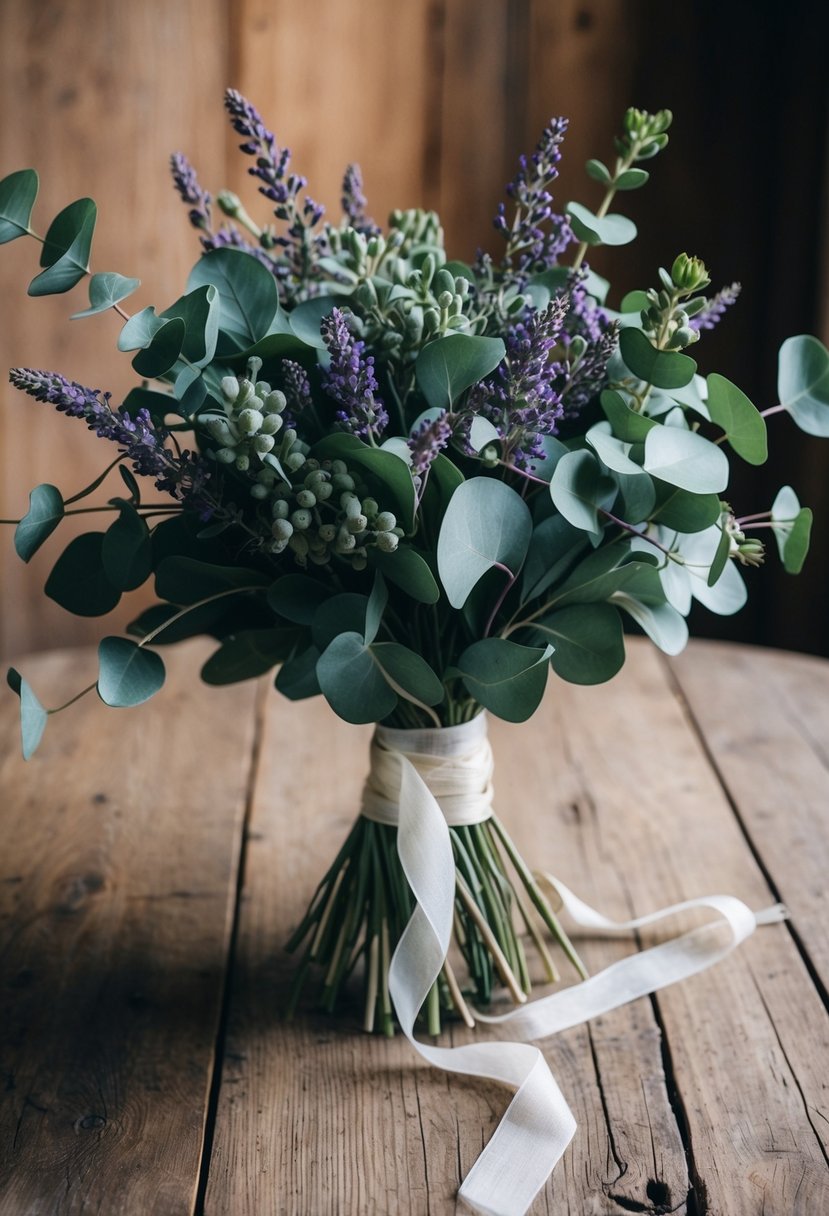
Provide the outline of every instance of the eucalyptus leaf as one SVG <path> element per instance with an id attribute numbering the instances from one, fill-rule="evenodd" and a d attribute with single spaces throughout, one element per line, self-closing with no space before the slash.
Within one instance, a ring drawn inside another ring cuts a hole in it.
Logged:
<path id="1" fill-rule="evenodd" d="M 165 321 L 154 334 L 147 346 L 136 354 L 131 364 L 139 374 L 148 378 L 160 377 L 171 369 L 180 356 L 186 333 L 185 323 L 180 317 Z"/>
<path id="2" fill-rule="evenodd" d="M 643 556 L 631 558 L 630 548 L 625 542 L 612 545 L 603 545 L 583 559 L 572 571 L 550 599 L 550 604 L 560 608 L 574 604 L 584 604 L 606 601 L 616 592 L 636 583 L 640 578 L 643 565 L 649 571 L 653 571 L 652 558 Z"/>
<path id="3" fill-rule="evenodd" d="M 96 616 L 105 615 L 117 605 L 121 597 L 121 592 L 108 578 L 105 571 L 102 554 L 104 532 L 89 532 L 73 539 L 58 559 L 49 576 L 44 589 L 46 594 L 66 610 L 80 616 Z"/>
<path id="4" fill-rule="evenodd" d="M 571 683 L 590 685 L 610 680 L 621 669 L 625 657 L 623 632 L 618 611 L 611 605 L 602 602 L 562 608 L 534 623 L 533 630 L 555 648 L 550 661 L 557 675 Z"/>
<path id="5" fill-rule="evenodd" d="M 456 608 L 462 608 L 473 588 L 488 570 L 497 567 L 514 579 L 526 556 L 532 530 L 532 522 L 529 510 L 519 494 L 501 481 L 486 477 L 476 477 L 464 482 L 457 488 L 446 509 L 439 533 L 437 549 L 438 574 L 451 605 Z"/>
<path id="6" fill-rule="evenodd" d="M 723 429 L 733 450 L 750 464 L 759 465 L 764 464 L 768 456 L 767 433 L 765 420 L 749 398 L 733 383 L 719 374 L 713 373 L 707 377 L 708 395 L 707 405 L 711 420 Z"/>
<path id="7" fill-rule="evenodd" d="M 460 334 L 454 334 L 433 340 L 420 350 L 415 366 L 417 382 L 429 405 L 433 407 L 452 409 L 460 397 L 467 389 L 481 380 L 497 367 L 506 354 L 502 339 Z"/>
<path id="8" fill-rule="evenodd" d="M 333 589 L 327 584 L 303 574 L 289 573 L 276 580 L 268 589 L 267 600 L 273 611 L 286 620 L 301 625 L 310 625 L 320 605 L 333 596 Z"/>
<path id="9" fill-rule="evenodd" d="M 586 531 L 596 538 L 601 536 L 603 526 L 599 518 L 599 511 L 609 508 L 616 494 L 616 482 L 604 470 L 594 455 L 585 449 L 568 453 L 558 461 L 550 486 L 552 500 L 558 511 L 575 527 Z"/>
<path id="10" fill-rule="evenodd" d="M 256 678 L 270 671 L 290 654 L 296 635 L 295 629 L 264 628 L 241 630 L 229 635 L 203 665 L 200 674 L 203 681 L 209 685 L 225 685 Z"/>
<path id="11" fill-rule="evenodd" d="M 218 288 L 213 284 L 206 284 L 191 291 L 179 298 L 175 303 L 159 315 L 164 320 L 179 319 L 184 323 L 185 331 L 180 352 L 191 363 L 198 367 L 205 365 L 213 359 L 218 339 L 221 305 Z"/>
<path id="12" fill-rule="evenodd" d="M 547 662 L 552 653 L 552 646 L 536 647 L 524 646 L 502 638 L 484 638 L 467 647 L 459 658 L 457 667 L 450 670 L 447 675 L 459 675 L 470 694 L 488 710 L 497 716 L 511 722 L 520 722 L 529 718 L 539 705 L 545 688 L 548 671 Z"/>
<path id="13" fill-rule="evenodd" d="M 79 319 L 103 313 L 130 296 L 140 285 L 140 279 L 128 278 L 114 272 L 102 272 L 91 275 L 89 286 L 89 295 L 90 307 L 72 315 L 71 319 Z"/>
<path id="14" fill-rule="evenodd" d="M 586 546 L 587 542 L 583 532 L 572 525 L 562 516 L 557 513 L 546 518 L 534 527 L 522 575 L 522 602 L 526 602 L 539 596 L 566 573 Z"/>
<path id="15" fill-rule="evenodd" d="M 645 441 L 644 469 L 654 477 L 695 494 L 716 494 L 722 492 L 728 483 L 729 471 L 728 460 L 721 448 L 710 442 L 698 433 L 660 424 L 649 431 Z"/>
<path id="16" fill-rule="evenodd" d="M 29 509 L 16 526 L 14 536 L 14 543 L 17 554 L 23 561 L 28 562 L 52 533 L 64 517 L 64 502 L 60 491 L 53 485 L 45 483 L 34 488 L 29 494 Z"/>
<path id="17" fill-rule="evenodd" d="M 785 485 L 778 493 L 771 509 L 771 518 L 774 525 L 774 535 L 784 568 L 788 573 L 795 574 L 800 572 L 808 552 L 812 522 L 812 511 L 808 508 L 802 508 L 793 489 Z"/>
<path id="18" fill-rule="evenodd" d="M 30 232 L 31 215 L 39 187 L 38 174 L 32 169 L 24 169 L 13 173 L 0 180 L 0 244 L 6 243 Z"/>
<path id="19" fill-rule="evenodd" d="M 633 476 L 643 475 L 643 469 L 629 456 L 635 445 L 617 438 L 611 434 L 610 422 L 600 422 L 595 424 L 586 432 L 585 439 L 594 450 L 603 464 L 613 472 Z"/>
<path id="20" fill-rule="evenodd" d="M 89 258 L 98 209 L 92 199 L 84 198 L 74 202 L 62 210 L 49 227 L 41 250 L 40 265 L 46 268 L 29 283 L 28 292 L 30 296 L 39 296 L 64 293 L 74 287 L 88 272 Z"/>
<path id="21" fill-rule="evenodd" d="M 369 552 L 369 559 L 371 564 L 382 572 L 387 580 L 397 586 L 408 596 L 419 603 L 435 604 L 440 599 L 440 589 L 429 565 L 421 555 L 409 545 L 401 544 L 394 553 L 384 553 L 371 546 Z"/>
<path id="22" fill-rule="evenodd" d="M 682 652 L 687 644 L 689 634 L 686 620 L 672 605 L 666 602 L 654 604 L 643 603 L 624 592 L 616 592 L 612 598 L 612 602 L 629 614 L 632 618 L 663 653 L 674 656 Z"/>
<path id="23" fill-rule="evenodd" d="M 312 625 L 312 635 L 314 643 L 320 651 L 324 651 L 333 639 L 342 633 L 358 633 L 363 640 L 365 632 L 369 597 L 352 592 L 343 592 L 335 595 L 318 605 Z"/>
<path id="24" fill-rule="evenodd" d="M 40 743 L 47 723 L 48 713 L 41 704 L 31 687 L 14 668 L 9 668 L 7 674 L 7 682 L 20 699 L 20 726 L 22 751 L 24 760 L 30 759 Z"/>
<path id="25" fill-rule="evenodd" d="M 445 691 L 442 683 L 429 664 L 421 655 L 396 642 L 374 642 L 369 648 L 373 659 L 380 667 L 386 680 L 399 695 L 416 703 L 430 706 L 438 704 L 444 699 Z"/>
<path id="26" fill-rule="evenodd" d="M 731 547 L 731 538 L 726 530 L 722 529 L 721 537 L 718 543 L 714 558 L 709 571 L 707 581 L 709 587 L 713 587 L 722 574 L 729 559 Z"/>
<path id="27" fill-rule="evenodd" d="M 634 167 L 623 172 L 614 182 L 614 186 L 617 191 L 627 191 L 637 189 L 645 185 L 648 180 L 650 175 L 647 171 Z"/>
<path id="28" fill-rule="evenodd" d="M 155 314 L 154 306 L 148 306 L 132 316 L 124 325 L 121 330 L 117 342 L 117 349 L 122 352 L 145 349 L 149 346 L 156 333 L 163 328 L 165 322 Z"/>
<path id="29" fill-rule="evenodd" d="M 472 420 L 469 432 L 469 442 L 472 450 L 478 453 L 490 443 L 501 443 L 501 437 L 497 429 L 491 421 L 482 415 L 475 415 Z"/>
<path id="30" fill-rule="evenodd" d="M 581 204 L 569 201 L 564 210 L 569 217 L 571 226 L 578 239 L 592 246 L 597 245 L 619 246 L 627 244 L 634 240 L 637 234 L 636 225 L 629 219 L 619 214 L 610 214 L 600 217 Z"/>
<path id="31" fill-rule="evenodd" d="M 248 343 L 255 343 L 267 334 L 278 307 L 278 290 L 273 274 L 253 255 L 239 249 L 221 248 L 204 254 L 193 268 L 187 282 L 188 292 L 209 285 L 216 286 L 219 294 L 219 324 L 221 328 L 242 335 Z"/>
<path id="32" fill-rule="evenodd" d="M 111 707 L 131 707 L 143 703 L 151 697 L 163 686 L 165 678 L 165 666 L 160 656 L 128 639 L 111 636 L 102 639 L 98 648 L 99 671 L 96 689 L 102 701 Z"/>
<path id="33" fill-rule="evenodd" d="M 416 505 L 416 494 L 410 470 L 405 461 L 391 451 L 373 448 L 364 443 L 356 436 L 343 432 L 334 432 L 325 436 L 312 450 L 313 457 L 320 459 L 341 459 L 376 478 L 383 486 L 392 502 L 383 501 L 383 506 L 393 506 L 399 523 L 408 531 L 413 530 Z"/>
<path id="34" fill-rule="evenodd" d="M 293 332 L 306 346 L 320 350 L 326 349 L 320 330 L 321 322 L 339 303 L 338 298 L 330 295 L 319 295 L 299 304 L 290 312 L 290 326 Z"/>
<path id="35" fill-rule="evenodd" d="M 690 492 L 657 479 L 654 483 L 656 494 L 656 504 L 652 518 L 667 527 L 683 533 L 691 533 L 705 530 L 718 520 L 721 512 L 720 501 L 717 494 L 699 494 Z"/>
<path id="36" fill-rule="evenodd" d="M 605 390 L 601 393 L 600 400 L 602 409 L 611 426 L 614 435 L 620 440 L 626 443 L 637 443 L 644 442 L 648 432 L 658 424 L 655 420 L 633 410 L 627 404 L 621 394 L 613 390 Z"/>
<path id="37" fill-rule="evenodd" d="M 361 634 L 355 631 L 341 632 L 331 640 L 317 661 L 316 673 L 321 691 L 336 714 L 346 721 L 357 724 L 381 721 L 394 711 L 398 701 L 397 694 L 386 680 L 382 668 L 374 659 Z"/>
<path id="38" fill-rule="evenodd" d="M 170 555 L 162 559 L 156 568 L 155 591 L 160 598 L 181 606 L 189 605 L 212 596 L 233 590 L 242 591 L 267 587 L 270 581 L 268 576 L 259 571 L 238 566 L 224 566 L 195 559 L 188 556 Z"/>
<path id="39" fill-rule="evenodd" d="M 368 645 L 374 642 L 381 626 L 383 614 L 388 603 L 388 591 L 381 572 L 376 571 L 371 592 L 369 596 L 365 617 L 364 636 L 365 641 Z"/>
<path id="40" fill-rule="evenodd" d="M 619 489 L 619 497 L 613 506 L 613 513 L 631 525 L 639 525 L 650 519 L 656 503 L 656 492 L 654 482 L 649 475 L 641 471 L 636 475 L 617 474 Z"/>
<path id="41" fill-rule="evenodd" d="M 214 632 L 230 607 L 227 600 L 218 600 L 191 609 L 179 616 L 180 608 L 174 604 L 160 603 L 152 605 L 129 623 L 126 631 L 130 636 L 142 639 L 155 630 L 160 631 L 153 639 L 153 646 L 171 645 L 193 637 Z"/>
<path id="42" fill-rule="evenodd" d="M 680 388 L 689 383 L 696 372 L 697 364 L 688 356 L 677 352 L 659 351 L 641 329 L 630 327 L 622 330 L 619 336 L 619 349 L 626 365 L 632 373 L 647 384 L 666 389 Z"/>
<path id="43" fill-rule="evenodd" d="M 600 161 L 596 159 L 591 159 L 586 162 L 585 168 L 588 176 L 604 185 L 609 185 L 612 179 L 608 168 Z"/>
<path id="44" fill-rule="evenodd" d="M 779 353 L 778 374 L 778 392 L 780 402 L 790 414 L 800 429 L 809 434 L 820 437 L 829 437 L 829 352 L 824 344 L 811 335 L 799 335 L 787 339 L 782 345 Z"/>
<path id="45" fill-rule="evenodd" d="M 104 570 L 109 581 L 122 592 L 133 590 L 145 582 L 152 572 L 152 554 L 150 533 L 147 524 L 131 504 L 121 501 L 118 516 L 104 534 L 101 553 Z"/>
<path id="46" fill-rule="evenodd" d="M 301 651 L 298 651 L 282 664 L 275 680 L 275 688 L 289 700 L 296 701 L 319 695 L 321 691 L 316 673 L 316 666 L 321 653 L 316 646 L 311 646 Z"/>

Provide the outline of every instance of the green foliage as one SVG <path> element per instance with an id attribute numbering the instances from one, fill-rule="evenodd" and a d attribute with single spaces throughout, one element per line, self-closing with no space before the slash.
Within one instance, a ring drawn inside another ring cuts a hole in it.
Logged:
<path id="1" fill-rule="evenodd" d="M 140 285 L 140 279 L 128 278 L 113 272 L 103 272 L 91 275 L 89 286 L 89 308 L 72 315 L 71 319 L 79 319 L 95 315 L 107 311 L 131 295 Z"/>
<path id="2" fill-rule="evenodd" d="M 765 420 L 747 396 L 733 383 L 719 374 L 713 373 L 707 378 L 708 392 L 707 404 L 712 421 L 722 427 L 733 450 L 750 464 L 761 465 L 767 460 L 768 453 L 767 434 Z"/>
<path id="3" fill-rule="evenodd" d="M 53 221 L 46 233 L 40 257 L 40 265 L 46 268 L 31 281 L 28 290 L 30 297 L 64 293 L 76 285 L 89 271 L 89 260 L 97 213 L 96 205 L 91 199 L 83 198 L 64 208 Z"/>
<path id="4" fill-rule="evenodd" d="M 493 478 L 477 477 L 464 482 L 454 493 L 445 512 L 438 540 L 437 553 L 438 574 L 450 604 L 457 609 L 462 608 L 472 590 L 487 571 L 496 566 L 504 570 L 510 578 L 517 576 L 528 549 L 532 528 L 530 512 L 521 497 L 506 484 Z"/>
<path id="5" fill-rule="evenodd" d="M 264 628 L 243 630 L 229 635 L 201 668 L 201 677 L 205 683 L 212 685 L 224 685 L 259 677 L 287 658 L 292 649 L 296 631 L 291 629 Z"/>
<path id="6" fill-rule="evenodd" d="M 14 668 L 8 668 L 7 681 L 10 687 L 20 698 L 20 723 L 22 752 L 25 760 L 30 759 L 41 741 L 46 725 L 48 714 L 29 685 Z"/>
<path id="7" fill-rule="evenodd" d="M 385 578 L 398 587 L 415 602 L 426 604 L 435 604 L 440 597 L 440 589 L 432 571 L 422 556 L 412 547 L 401 544 L 393 554 L 387 554 L 375 549 L 371 551 L 370 561 L 373 566 L 382 572 Z"/>
<path id="8" fill-rule="evenodd" d="M 665 389 L 681 388 L 693 379 L 697 366 L 693 359 L 681 353 L 657 349 L 643 331 L 637 328 L 625 328 L 620 332 L 619 343 L 621 355 L 630 372 L 646 384 Z"/>
<path id="9" fill-rule="evenodd" d="M 45 593 L 67 611 L 80 616 L 101 616 L 111 611 L 118 604 L 122 593 L 108 577 L 103 560 L 104 532 L 89 532 L 73 539 L 58 559 L 46 582 Z"/>
<path id="10" fill-rule="evenodd" d="M 101 549 L 101 556 L 105 574 L 110 583 L 121 592 L 133 590 L 143 584 L 152 572 L 152 558 L 150 533 L 146 522 L 131 503 L 121 499 L 118 503 L 118 516 L 104 534 Z"/>
<path id="11" fill-rule="evenodd" d="M 644 469 L 655 478 L 697 495 L 716 494 L 724 490 L 728 482 L 729 470 L 728 461 L 722 449 L 697 433 L 677 427 L 659 425 L 648 432 L 645 442 L 644 457 Z"/>
<path id="12" fill-rule="evenodd" d="M 552 653 L 552 647 L 546 646 L 540 648 L 522 645 L 500 638 L 484 638 L 467 647 L 459 658 L 457 666 L 450 669 L 446 675 L 459 675 L 470 694 L 481 704 L 495 715 L 508 721 L 519 722 L 528 719 L 538 706 L 543 695 L 548 671 L 547 662 Z"/>
<path id="13" fill-rule="evenodd" d="M 52 533 L 64 517 L 64 503 L 62 495 L 56 487 L 49 484 L 41 484 L 31 491 L 29 497 L 29 509 L 16 526 L 14 537 L 15 550 L 23 561 L 28 562 Z"/>
<path id="14" fill-rule="evenodd" d="M 268 576 L 259 571 L 241 566 L 224 566 L 195 559 L 188 556 L 169 556 L 162 559 L 156 568 L 155 589 L 159 597 L 177 605 L 190 605 L 209 597 L 234 591 L 243 592 L 252 589 L 266 588 L 270 582 Z"/>
<path id="15" fill-rule="evenodd" d="M 603 526 L 598 513 L 610 506 L 616 494 L 616 482 L 603 468 L 594 455 L 588 451 L 582 450 L 569 453 L 558 462 L 550 487 L 551 497 L 557 509 L 573 527 L 586 531 L 596 540 L 600 539 Z"/>
<path id="16" fill-rule="evenodd" d="M 0 244 L 6 243 L 31 232 L 30 225 L 32 212 L 39 188 L 38 174 L 32 168 L 15 172 L 0 180 Z"/>
<path id="17" fill-rule="evenodd" d="M 802 569 L 809 547 L 812 522 L 812 511 L 808 508 L 802 508 L 793 489 L 785 485 L 778 493 L 771 509 L 771 518 L 774 525 L 774 535 L 785 570 L 791 574 L 798 574 Z"/>
<path id="18" fill-rule="evenodd" d="M 127 639 L 116 637 L 104 637 L 98 647 L 99 670 L 97 684 L 97 690 L 102 702 L 113 707 L 131 707 L 142 703 L 154 695 L 163 685 L 165 678 L 164 663 L 160 656 Z"/>
<path id="19" fill-rule="evenodd" d="M 789 413 L 800 428 L 808 434 L 820 437 L 829 437 L 829 350 L 817 339 L 807 334 L 788 338 L 780 348 L 778 371 L 778 392 L 780 402 Z"/>
<path id="20" fill-rule="evenodd" d="M 588 208 L 576 202 L 569 202 L 565 208 L 575 235 L 581 240 L 592 246 L 598 245 L 619 246 L 627 244 L 636 239 L 637 231 L 635 224 L 624 216 L 617 214 L 596 215 Z"/>
<path id="21" fill-rule="evenodd" d="M 238 338 L 240 348 L 245 348 L 265 337 L 269 332 L 278 307 L 278 292 L 274 277 L 255 257 L 241 250 L 224 248 L 209 252 L 195 264 L 187 283 L 188 292 L 207 286 L 215 286 L 219 296 L 219 324 L 222 330 Z"/>
<path id="22" fill-rule="evenodd" d="M 156 329 L 145 348 L 139 351 L 132 361 L 133 368 L 141 375 L 150 378 L 161 377 L 172 368 L 178 360 L 185 340 L 186 328 L 184 320 L 179 317 L 165 321 Z"/>
<path id="23" fill-rule="evenodd" d="M 272 610 L 286 620 L 297 624 L 310 626 L 319 607 L 333 595 L 333 589 L 321 581 L 298 573 L 285 575 L 277 580 L 268 588 L 267 601 Z"/>
<path id="24" fill-rule="evenodd" d="M 506 353 L 502 339 L 453 334 L 432 341 L 421 350 L 416 363 L 417 382 L 430 407 L 452 409 L 466 390 L 485 377 L 498 366 Z"/>
<path id="25" fill-rule="evenodd" d="M 535 622 L 532 630 L 555 648 L 550 661 L 557 675 L 571 683 L 590 685 L 610 680 L 621 669 L 625 658 L 623 634 L 618 611 L 611 604 L 593 603 L 562 608 Z"/>

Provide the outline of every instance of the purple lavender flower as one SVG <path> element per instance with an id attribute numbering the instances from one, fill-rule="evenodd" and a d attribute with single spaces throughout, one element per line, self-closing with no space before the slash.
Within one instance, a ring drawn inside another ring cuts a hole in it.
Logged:
<path id="1" fill-rule="evenodd" d="M 325 389 L 340 407 L 335 416 L 344 428 L 361 437 L 378 437 L 388 424 L 388 415 L 381 399 L 377 396 L 378 384 L 374 374 L 374 357 L 364 354 L 365 342 L 355 339 L 350 330 L 344 313 L 336 307 L 321 322 L 321 333 L 330 357 L 330 366 L 323 379 Z"/>
<path id="2" fill-rule="evenodd" d="M 350 227 L 362 233 L 368 237 L 376 235 L 381 231 L 373 220 L 368 217 L 366 211 L 367 201 L 363 191 L 363 181 L 360 167 L 356 164 L 349 164 L 345 171 L 342 186 L 342 195 L 341 199 L 342 209 Z"/>
<path id="3" fill-rule="evenodd" d="M 720 290 L 716 295 L 709 299 L 705 307 L 690 320 L 690 326 L 697 331 L 709 331 L 714 329 L 725 313 L 727 309 L 735 303 L 741 291 L 741 283 L 735 282 Z"/>
<path id="4" fill-rule="evenodd" d="M 194 168 L 182 153 L 173 153 L 170 159 L 170 166 L 175 188 L 184 202 L 190 206 L 189 219 L 193 227 L 209 233 L 211 227 L 210 194 L 201 188 Z"/>
<path id="5" fill-rule="evenodd" d="M 561 158 L 560 148 L 569 122 L 564 118 L 553 118 L 546 127 L 530 159 L 520 156 L 518 172 L 506 189 L 515 206 L 515 220 L 512 226 L 506 221 L 506 204 L 500 204 L 493 225 L 506 238 L 507 245 L 503 266 L 524 275 L 550 268 L 557 263 L 559 257 L 574 238 L 568 220 L 552 210 L 553 198 L 548 188 L 558 175 L 557 166 Z"/>
<path id="6" fill-rule="evenodd" d="M 284 389 L 292 419 L 307 409 L 313 409 L 313 401 L 307 371 L 300 364 L 288 359 L 283 359 L 281 363 Z M 288 419 L 282 419 L 289 425 Z"/>
<path id="7" fill-rule="evenodd" d="M 111 394 L 86 387 L 57 373 L 24 368 L 10 370 L 9 379 L 13 385 L 39 401 L 55 405 L 58 411 L 72 417 L 83 418 L 97 435 L 117 443 L 131 462 L 136 473 L 154 478 L 158 489 L 204 513 L 208 506 L 202 494 L 210 475 L 205 462 L 198 456 L 186 451 L 179 454 L 163 446 L 170 433 L 165 428 L 156 427 L 147 409 L 140 409 L 133 418 L 126 410 L 112 410 L 110 404 Z"/>
<path id="8" fill-rule="evenodd" d="M 424 476 L 435 458 L 448 444 L 453 432 L 453 418 L 445 409 L 433 419 L 425 419 L 408 440 L 408 445 L 412 455 L 411 469 L 413 476 Z"/>
<path id="9" fill-rule="evenodd" d="M 224 225 L 217 232 L 201 238 L 202 245 L 207 252 L 217 249 L 229 247 L 243 250 L 253 256 L 278 278 L 280 274 L 280 268 L 284 271 L 274 259 L 270 257 L 264 249 L 247 241 L 237 229 Z"/>

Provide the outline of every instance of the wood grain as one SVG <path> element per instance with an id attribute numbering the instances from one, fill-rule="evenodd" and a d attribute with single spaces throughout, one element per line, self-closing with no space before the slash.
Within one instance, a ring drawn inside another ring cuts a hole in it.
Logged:
<path id="1" fill-rule="evenodd" d="M 41 234 L 61 208 L 80 196 L 92 196 L 99 205 L 99 220 L 92 251 L 92 270 L 112 270 L 144 280 L 141 289 L 124 305 L 131 313 L 151 303 L 163 309 L 181 294 L 189 268 L 198 256 L 198 243 L 170 181 L 167 164 L 171 151 L 183 150 L 199 168 L 206 182 L 223 181 L 225 138 L 221 99 L 226 73 L 225 0 L 144 0 L 138 5 L 111 4 L 106 0 L 7 0 L 0 7 L 0 176 L 27 165 L 39 170 L 42 191 L 33 218 Z M 77 421 L 54 416 L 52 408 L 35 403 L 7 384 L 6 368 L 23 365 L 57 371 L 88 386 L 113 391 L 116 400 L 139 382 L 126 357 L 115 350 L 120 322 L 112 313 L 71 323 L 69 315 L 87 306 L 84 283 L 68 295 L 28 300 L 25 286 L 37 270 L 39 246 L 25 238 L 2 248 L 0 271 L 3 323 L 0 329 L 0 517 L 18 517 L 26 511 L 28 490 L 40 482 L 51 481 L 71 495 L 93 480 L 116 454 Z M 41 594 L 44 580 L 64 544 L 78 531 L 102 528 L 106 515 L 64 521 L 56 538 L 26 568 L 14 554 L 9 528 L 0 528 L 0 653 L 95 640 L 101 635 L 98 622 L 71 616 Z M 146 593 L 127 596 L 114 616 L 115 628 L 137 614 Z M 121 491 L 117 488 L 99 494 L 99 503 Z"/>
<path id="2" fill-rule="evenodd" d="M 171 683 L 152 708 L 117 714 L 90 697 L 51 723 L 49 736 L 27 768 L 17 754 L 16 706 L 12 697 L 0 702 L 0 787 L 5 792 L 0 817 L 0 1076 L 0 1213 L 4 1216 L 49 1216 L 96 1212 L 114 1216 L 184 1216 L 192 1211 L 201 1154 L 234 899 L 242 821 L 253 744 L 255 687 L 242 686 L 203 698 L 192 675 L 207 649 L 201 642 L 174 656 Z M 84 686 L 94 668 L 94 654 L 81 650 L 28 661 L 23 667 L 38 688 L 69 691 Z"/>

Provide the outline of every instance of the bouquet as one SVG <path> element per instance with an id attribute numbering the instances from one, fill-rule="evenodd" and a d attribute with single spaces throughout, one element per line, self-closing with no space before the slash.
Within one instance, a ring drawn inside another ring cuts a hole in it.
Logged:
<path id="1" fill-rule="evenodd" d="M 560 679 L 593 685 L 614 677 L 624 662 L 625 628 L 642 631 L 668 655 L 682 651 L 693 599 L 717 614 L 735 613 L 747 597 L 740 567 L 763 562 L 763 533 L 772 533 L 787 572 L 799 572 L 808 548 L 811 514 L 788 485 L 761 511 L 726 501 L 730 455 L 757 466 L 767 459 L 766 417 L 784 411 L 809 435 L 829 436 L 829 351 L 813 336 L 790 337 L 780 351 L 778 396 L 761 411 L 723 374 L 702 374 L 690 353 L 738 299 L 737 283 L 711 292 L 704 262 L 682 252 L 646 286 L 611 304 L 610 287 L 587 263 L 591 248 L 632 241 L 634 222 L 610 209 L 616 195 L 645 186 L 649 164 L 667 145 L 671 113 L 627 110 L 613 163 L 587 162 L 601 198 L 595 210 L 573 201 L 557 214 L 550 196 L 568 123 L 551 120 L 531 157 L 522 157 L 495 219 L 501 251 L 466 264 L 446 255 L 438 215 L 418 209 L 393 212 L 384 230 L 368 216 L 358 167 L 344 173 L 341 221 L 330 224 L 251 103 L 229 89 L 224 105 L 271 214 L 255 219 L 235 194 L 209 195 L 182 154 L 172 156 L 172 178 L 202 245 L 183 295 L 161 311 L 123 309 L 139 280 L 89 269 L 96 205 L 87 198 L 70 203 L 39 237 L 30 224 L 39 181 L 30 168 L 0 180 L 0 243 L 30 235 L 42 246 L 29 295 L 61 294 L 88 278 L 89 304 L 75 318 L 111 313 L 140 382 L 122 401 L 53 373 L 18 367 L 9 376 L 19 390 L 88 426 L 111 450 L 100 478 L 68 496 L 48 483 L 36 487 L 14 533 L 17 552 L 26 562 L 69 514 L 99 513 L 106 526 L 72 539 L 53 567 L 44 592 L 72 613 L 99 617 L 152 577 L 158 601 L 130 625 L 128 637 L 103 636 L 93 690 L 110 707 L 134 706 L 150 698 L 164 683 L 163 646 L 202 633 L 217 643 L 200 676 L 214 686 L 276 672 L 275 687 L 290 700 L 321 694 L 348 723 L 378 723 L 363 808 L 288 945 L 300 953 L 290 1013 L 308 976 L 319 975 L 323 1007 L 333 1010 L 349 974 L 362 963 L 364 1026 L 393 1033 L 390 962 L 417 903 L 398 851 L 398 801 L 427 787 L 447 813 L 454 871 L 452 953 L 440 958 L 420 1012 L 433 1035 L 449 1013 L 471 1024 L 499 986 L 523 1003 L 535 972 L 558 979 L 557 951 L 582 978 L 585 970 L 556 916 L 555 899 L 518 852 L 491 806 L 491 762 L 483 711 L 516 723 L 531 717 L 551 671 Z M 31 757 L 52 713 L 18 671 L 8 681 L 20 699 L 23 752 Z M 77 506 L 113 476 L 118 489 L 99 505 Z"/>

